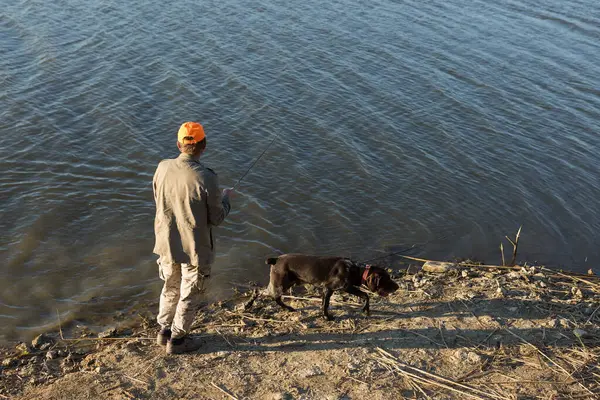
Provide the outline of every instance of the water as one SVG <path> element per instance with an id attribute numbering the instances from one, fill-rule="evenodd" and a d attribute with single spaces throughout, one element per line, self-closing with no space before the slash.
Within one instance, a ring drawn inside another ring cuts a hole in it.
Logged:
<path id="1" fill-rule="evenodd" d="M 0 339 L 23 338 L 56 325 L 58 312 L 63 320 L 97 320 L 133 306 L 157 301 L 160 287 L 153 248 L 152 176 L 159 159 L 176 156 L 176 130 L 182 121 L 197 120 L 204 124 L 209 143 L 204 162 L 218 172 L 222 186 L 233 184 L 276 134 L 279 138 L 241 184 L 230 217 L 217 233 L 219 253 L 209 298 L 219 298 L 232 281 L 268 279 L 263 257 L 290 251 L 370 258 L 413 244 L 421 245 L 411 254 L 428 258 L 475 257 L 494 263 L 500 262 L 499 243 L 523 225 L 519 259 L 582 271 L 598 267 L 600 181 L 598 177 L 600 113 L 600 7 L 596 1 L 482 1 L 452 0 L 363 2 L 354 0 L 287 2 L 281 1 L 74 1 L 0 0 L 0 260 Z"/>

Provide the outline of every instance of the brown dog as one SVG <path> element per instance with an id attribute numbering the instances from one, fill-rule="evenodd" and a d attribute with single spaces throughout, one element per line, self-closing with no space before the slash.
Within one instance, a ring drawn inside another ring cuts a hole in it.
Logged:
<path id="1" fill-rule="evenodd" d="M 274 298 L 280 306 L 290 311 L 296 311 L 282 302 L 282 294 L 294 285 L 308 284 L 319 285 L 324 288 L 322 302 L 323 315 L 328 321 L 333 319 L 328 312 L 329 302 L 334 291 L 341 290 L 364 299 L 363 312 L 369 313 L 369 295 L 359 289 L 361 285 L 365 285 L 371 292 L 377 293 L 381 296 L 386 296 L 396 291 L 398 286 L 383 268 L 368 265 L 362 266 L 346 258 L 338 257 L 323 257 L 299 254 L 285 254 L 275 258 L 268 258 L 265 263 L 270 265 L 270 280 L 266 294 Z M 245 306 L 246 310 L 250 308 L 260 293 L 256 290 L 254 294 Z"/>

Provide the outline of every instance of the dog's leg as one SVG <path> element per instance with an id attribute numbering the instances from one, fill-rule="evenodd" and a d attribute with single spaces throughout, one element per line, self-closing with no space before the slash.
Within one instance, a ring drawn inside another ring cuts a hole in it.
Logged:
<path id="1" fill-rule="evenodd" d="M 282 298 L 283 297 L 279 296 L 275 298 L 276 303 L 282 307 L 283 308 L 289 311 L 296 311 L 293 307 L 289 306 L 284 303 L 283 304 Z"/>
<path id="2" fill-rule="evenodd" d="M 369 298 L 368 294 L 365 293 L 359 289 L 353 286 L 350 286 L 344 289 L 347 293 L 352 294 L 359 297 L 364 300 L 364 305 L 362 309 L 362 311 L 366 313 L 368 315 L 370 315 L 370 311 Z"/>
<path id="3" fill-rule="evenodd" d="M 329 288 L 326 288 L 323 294 L 322 304 L 322 308 L 323 316 L 326 320 L 331 321 L 334 319 L 328 312 L 329 305 L 331 296 L 332 296 L 333 292 L 333 290 Z"/>
<path id="4" fill-rule="evenodd" d="M 244 307 L 244 311 L 246 311 L 250 309 L 255 301 L 259 296 L 260 292 L 259 289 L 255 289 L 253 294 L 249 300 L 249 301 L 245 303 Z"/>

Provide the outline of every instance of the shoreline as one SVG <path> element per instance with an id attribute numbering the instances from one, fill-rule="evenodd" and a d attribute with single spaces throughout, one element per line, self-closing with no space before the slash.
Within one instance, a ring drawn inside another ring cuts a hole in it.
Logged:
<path id="1" fill-rule="evenodd" d="M 600 281 L 596 275 L 571 274 L 536 266 L 510 267 L 428 262 L 422 268 L 409 264 L 405 270 L 391 273 L 401 289 L 385 299 L 371 293 L 371 317 L 361 313 L 358 297 L 336 293 L 331 301 L 332 322 L 323 321 L 320 314 L 320 298 L 315 288 L 295 288 L 294 293 L 283 298 L 300 311 L 287 312 L 268 299 L 260 299 L 250 312 L 242 312 L 240 308 L 254 286 L 243 285 L 228 299 L 201 307 L 191 333 L 203 337 L 205 344 L 198 352 L 169 357 L 154 341 L 157 329 L 154 306 L 132 312 L 127 323 L 93 336 L 91 332 L 58 330 L 38 336 L 32 343 L 1 346 L 0 398 L 103 398 L 300 399 L 479 398 L 483 399 L 552 398 L 595 398 L 600 395 Z"/>

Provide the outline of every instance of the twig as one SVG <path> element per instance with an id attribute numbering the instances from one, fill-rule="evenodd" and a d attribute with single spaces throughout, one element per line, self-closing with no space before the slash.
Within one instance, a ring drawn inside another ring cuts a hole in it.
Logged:
<path id="1" fill-rule="evenodd" d="M 555 365 L 572 379 L 573 379 L 573 377 L 571 373 L 570 373 L 564 368 L 561 365 L 554 361 L 543 352 L 536 346 L 532 344 L 520 336 L 516 334 L 510 330 L 506 328 L 504 328 L 505 330 L 525 343 L 530 346 L 551 363 Z M 580 386 L 593 395 L 594 395 L 594 393 L 584 385 L 580 382 L 577 382 Z"/>
<path id="2" fill-rule="evenodd" d="M 407 329 L 401 328 L 397 328 L 404 331 L 426 339 L 432 343 L 440 347 L 445 347 L 443 345 L 433 340 L 425 335 L 418 333 Z"/>
<path id="3" fill-rule="evenodd" d="M 461 266 L 465 266 L 482 268 L 499 269 L 516 270 L 520 270 L 520 267 L 516 266 L 505 266 L 489 265 L 485 265 L 468 263 L 460 262 L 461 263 L 457 263 Z M 439 261 L 431 260 L 413 257 L 409 256 L 405 256 L 401 255 L 401 257 L 412 260 L 423 262 L 441 262 Z"/>
<path id="4" fill-rule="evenodd" d="M 323 300 L 320 298 L 316 298 L 300 297 L 288 295 L 283 295 L 282 298 L 287 299 L 295 300 L 299 300 L 315 302 L 320 302 Z M 350 302 L 339 302 L 334 300 L 330 300 L 330 304 L 346 305 L 356 307 L 362 307 L 362 304 Z"/>
<path id="5" fill-rule="evenodd" d="M 448 385 L 446 383 L 460 387 L 461 388 L 489 397 L 490 394 L 473 387 L 466 385 L 464 385 L 449 379 L 420 369 L 401 362 L 394 356 L 377 346 L 376 350 L 383 354 L 395 362 L 397 370 L 414 378 L 424 382 L 429 383 L 476 398 L 482 399 L 484 398 L 459 389 Z M 430 380 L 401 369 L 400 367 L 408 368 L 424 375 L 429 376 L 445 383 L 442 383 L 435 380 Z M 498 398 L 500 397 L 492 395 L 492 397 Z"/>
<path id="6" fill-rule="evenodd" d="M 575 281 L 579 281 L 587 284 L 597 289 L 600 289 L 600 285 L 578 277 L 569 275 L 556 271 L 554 271 L 545 267 L 541 267 L 540 269 L 546 271 L 571 279 Z"/>
<path id="7" fill-rule="evenodd" d="M 221 332 L 217 329 L 214 330 L 227 342 L 227 344 L 232 348 L 234 348 L 234 346 Z"/>
<path id="8" fill-rule="evenodd" d="M 358 379 L 351 376 L 348 376 L 349 379 L 353 380 L 362 384 L 364 384 L 368 386 L 368 383 Z"/>
<path id="9" fill-rule="evenodd" d="M 129 337 L 107 338 L 83 337 L 81 338 L 65 338 L 61 339 L 62 341 L 71 342 L 86 341 L 84 340 L 93 341 L 102 341 L 109 340 L 117 341 L 122 340 L 120 341 L 141 340 L 156 340 L 156 338 L 142 337 Z"/>
<path id="10" fill-rule="evenodd" d="M 211 380 L 211 385 L 213 386 L 226 395 L 230 398 L 234 400 L 238 400 L 238 398 L 234 396 L 230 393 L 227 391 L 223 389 L 218 385 L 217 385 L 212 381 Z"/>
<path id="11" fill-rule="evenodd" d="M 518 245 L 519 240 L 522 227 L 521 225 L 516 235 L 514 243 L 508 236 L 505 236 L 508 241 L 513 245 L 513 253 L 511 261 L 510 266 L 514 266 L 515 265 L 517 253 Z"/>
<path id="12" fill-rule="evenodd" d="M 119 383 L 119 384 L 104 390 L 98 393 L 100 394 L 108 392 L 118 388 L 123 384 L 121 383 Z"/>
<path id="13" fill-rule="evenodd" d="M 225 311 L 230 314 L 235 315 L 244 318 L 257 321 L 269 322 L 286 323 L 297 323 L 304 327 L 305 328 L 307 328 L 306 325 L 299 321 L 289 321 L 281 320 L 269 319 L 252 317 L 239 313 L 235 313 L 228 310 Z"/>
<path id="14" fill-rule="evenodd" d="M 587 320 L 584 325 L 587 325 L 591 320 L 600 307 L 600 304 L 593 312 Z"/>
<path id="15" fill-rule="evenodd" d="M 124 376 L 130 379 L 139 383 L 141 383 L 148 386 L 149 384 L 149 383 L 139 379 L 132 377 L 128 375 L 124 374 Z"/>
<path id="16" fill-rule="evenodd" d="M 414 379 L 410 379 L 410 383 L 420 392 L 426 397 L 424 398 L 431 399 L 427 394 L 418 384 Z"/>
<path id="17" fill-rule="evenodd" d="M 61 339 L 65 340 L 64 339 L 64 338 L 62 330 L 60 316 L 57 308 L 56 310 L 59 326 L 59 331 Z"/>
<path id="18" fill-rule="evenodd" d="M 505 266 L 505 259 L 503 245 L 504 244 L 500 243 L 500 248 L 502 260 L 502 266 Z"/>
<path id="19" fill-rule="evenodd" d="M 442 323 L 440 322 L 438 326 L 440 333 L 441 338 L 446 348 L 449 348 L 446 341 L 445 340 L 443 333 L 442 327 Z"/>

